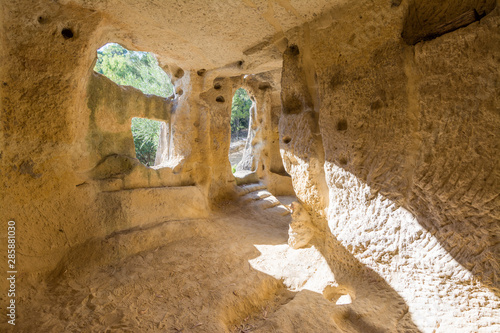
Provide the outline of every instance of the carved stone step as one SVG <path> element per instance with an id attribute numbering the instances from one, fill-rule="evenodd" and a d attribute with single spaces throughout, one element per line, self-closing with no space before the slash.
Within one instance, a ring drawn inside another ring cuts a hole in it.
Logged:
<path id="1" fill-rule="evenodd" d="M 246 203 L 250 203 L 250 202 L 259 200 L 272 196 L 272 194 L 266 190 L 259 190 L 245 194 L 242 198 L 243 202 Z"/>
<path id="2" fill-rule="evenodd" d="M 250 185 L 246 185 L 240 186 L 238 187 L 237 191 L 240 196 L 243 196 L 251 192 L 253 192 L 261 190 L 266 189 L 265 185 L 261 184 L 248 184 Z"/>

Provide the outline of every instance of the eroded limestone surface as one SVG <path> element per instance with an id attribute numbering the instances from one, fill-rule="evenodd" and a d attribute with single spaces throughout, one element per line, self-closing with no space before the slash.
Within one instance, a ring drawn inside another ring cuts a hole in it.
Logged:
<path id="1" fill-rule="evenodd" d="M 500 10 L 497 1 L 366 0 L 352 1 L 245 0 L 239 1 L 147 1 L 19 0 L 0 3 L 0 225 L 15 219 L 17 227 L 18 312 L 21 331 L 137 331 L 250 332 L 500 332 L 500 67 Z M 121 43 L 126 49 L 154 52 L 175 86 L 172 98 L 145 95 L 133 88 L 119 86 L 93 71 L 98 48 L 109 42 Z M 229 160 L 231 98 L 237 89 L 246 88 L 252 99 L 251 126 L 240 166 L 245 178 L 233 177 Z M 156 166 L 150 169 L 136 160 L 130 123 L 132 116 L 164 121 Z M 0 230 L 1 262 L 6 262 L 6 234 Z M 281 195 L 293 196 L 294 213 L 280 201 Z M 5 309 L 8 296 L 0 290 L 0 306 Z M 1 321 L 1 331 L 17 329 Z M 8 284 L 2 277 L 1 290 Z"/>
<path id="2" fill-rule="evenodd" d="M 459 326 L 462 331 L 489 331 L 498 329 L 499 299 L 499 251 L 497 238 L 500 233 L 499 212 L 499 109 L 498 60 L 500 55 L 498 10 L 469 26 L 412 47 L 402 44 L 399 33 L 405 11 L 394 7 L 390 16 L 385 8 L 372 5 L 353 4 L 328 17 L 336 23 L 321 23 L 321 29 L 310 27 L 297 30 L 284 57 L 282 88 L 283 116 L 280 120 L 281 147 L 285 149 L 284 160 L 287 171 L 291 174 L 297 195 L 309 208 L 317 225 L 326 233 L 331 233 L 357 258 L 387 280 L 406 301 L 416 324 L 423 330 Z M 358 29 L 378 19 L 384 23 Z"/>

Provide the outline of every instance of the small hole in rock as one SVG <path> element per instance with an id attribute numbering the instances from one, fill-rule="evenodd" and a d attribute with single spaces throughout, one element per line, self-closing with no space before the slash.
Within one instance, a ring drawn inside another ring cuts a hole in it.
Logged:
<path id="1" fill-rule="evenodd" d="M 259 87 L 257 87 L 261 90 L 265 90 L 271 88 L 271 85 L 270 84 L 266 82 L 267 83 L 263 83 L 259 84 Z"/>
<path id="2" fill-rule="evenodd" d="M 341 286 L 327 286 L 323 291 L 323 295 L 327 300 L 332 302 L 338 305 L 347 305 L 353 303 L 355 300 L 355 296 L 353 291 L 348 288 Z"/>
<path id="3" fill-rule="evenodd" d="M 376 100 L 376 101 L 370 104 L 371 111 L 372 110 L 377 110 L 383 107 L 384 106 L 382 101 L 379 99 Z"/>
<path id="4" fill-rule="evenodd" d="M 347 305 L 352 303 L 352 299 L 350 295 L 348 294 L 343 294 L 338 297 L 335 303 L 337 304 L 335 305 Z"/>
<path id="5" fill-rule="evenodd" d="M 343 79 L 340 72 L 339 72 L 335 74 L 330 81 L 330 85 L 332 89 L 336 89 L 335 88 L 343 83 Z"/>
<path id="6" fill-rule="evenodd" d="M 216 101 L 220 103 L 224 103 L 225 101 L 224 97 L 222 96 L 217 96 L 216 99 Z"/>
<path id="7" fill-rule="evenodd" d="M 340 120 L 339 120 L 337 124 L 337 130 L 339 131 L 343 131 L 347 130 L 347 121 L 344 119 Z"/>
<path id="8" fill-rule="evenodd" d="M 197 73 L 199 76 L 203 76 L 205 74 L 206 70 L 207 69 L 201 69 L 197 71 Z"/>
<path id="9" fill-rule="evenodd" d="M 61 33 L 62 35 L 65 39 L 69 39 L 74 37 L 74 35 L 72 30 L 68 28 L 63 28 L 65 29 L 62 29 Z"/>
<path id="10" fill-rule="evenodd" d="M 241 60 L 237 62 L 237 65 L 240 67 L 243 65 L 244 61 Z"/>
<path id="11" fill-rule="evenodd" d="M 183 94 L 183 90 L 182 89 L 178 89 L 176 92 L 176 95 L 181 96 Z"/>
<path id="12" fill-rule="evenodd" d="M 397 7 L 401 4 L 402 0 L 391 0 L 391 7 Z"/>
<path id="13" fill-rule="evenodd" d="M 180 67 L 176 72 L 174 76 L 177 78 L 179 78 L 179 79 L 183 77 L 184 76 L 184 72 Z"/>
<path id="14" fill-rule="evenodd" d="M 214 89 L 218 90 L 222 88 L 220 87 L 222 87 L 220 83 L 215 83 L 214 85 Z"/>
<path id="15" fill-rule="evenodd" d="M 289 53 L 294 56 L 298 55 L 299 54 L 299 50 L 298 46 L 294 44 L 289 47 Z"/>
<path id="16" fill-rule="evenodd" d="M 37 20 L 40 24 L 42 24 L 47 23 L 47 19 L 42 16 L 39 16 Z"/>
<path id="17" fill-rule="evenodd" d="M 286 136 L 284 137 L 283 138 L 283 143 L 287 144 L 291 142 L 291 138 L 290 136 Z"/>
<path id="18" fill-rule="evenodd" d="M 346 165 L 347 163 L 347 159 L 345 157 L 341 157 L 339 161 L 340 165 Z"/>

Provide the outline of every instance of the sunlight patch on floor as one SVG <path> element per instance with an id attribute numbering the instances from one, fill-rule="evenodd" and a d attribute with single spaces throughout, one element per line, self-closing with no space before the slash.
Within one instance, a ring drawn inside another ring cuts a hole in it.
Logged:
<path id="1" fill-rule="evenodd" d="M 336 285 L 335 278 L 327 262 L 320 252 L 313 246 L 296 250 L 291 248 L 286 244 L 279 245 L 254 245 L 262 253 L 259 257 L 249 260 L 250 265 L 255 269 L 282 280 L 289 290 L 296 292 L 304 289 L 320 293 L 322 293 L 326 286 L 332 285 Z"/>

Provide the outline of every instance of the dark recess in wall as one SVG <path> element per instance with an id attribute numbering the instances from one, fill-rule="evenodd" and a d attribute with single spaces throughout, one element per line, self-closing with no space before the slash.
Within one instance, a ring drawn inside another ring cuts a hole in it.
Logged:
<path id="1" fill-rule="evenodd" d="M 414 0 L 409 4 L 404 23 L 403 30 L 401 35 L 406 44 L 410 45 L 414 45 L 419 42 L 433 39 L 445 34 L 466 26 L 481 19 L 495 8 L 496 4 L 496 0 L 488 0 L 484 1 L 478 0 L 467 0 L 458 2 L 450 0 L 441 1 L 421 0 Z"/>

